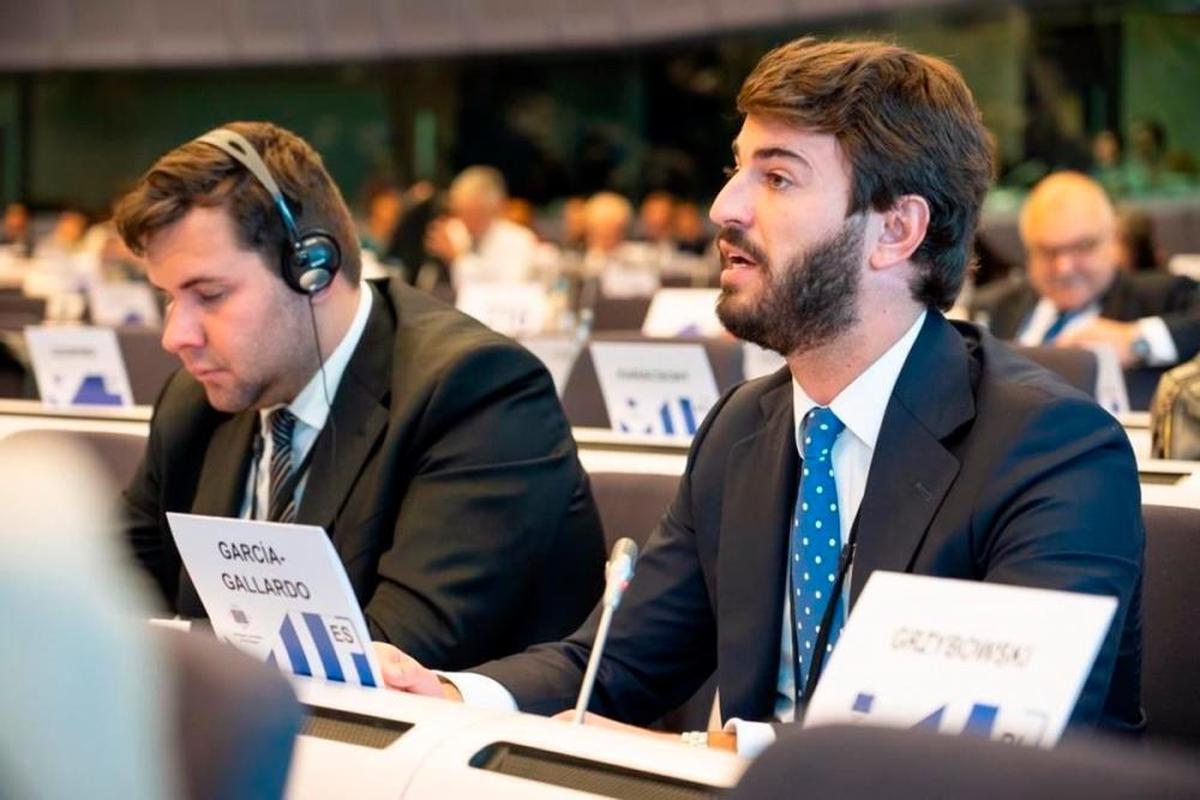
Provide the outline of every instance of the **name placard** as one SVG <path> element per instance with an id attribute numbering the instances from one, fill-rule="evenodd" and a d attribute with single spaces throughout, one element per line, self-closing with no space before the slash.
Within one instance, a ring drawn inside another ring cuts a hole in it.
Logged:
<path id="1" fill-rule="evenodd" d="M 719 398 L 712 369 L 702 345 L 694 343 L 625 342 L 593 342 L 590 349 L 612 429 L 621 433 L 666 435 L 690 439 L 696 432 L 702 420 Z"/>
<path id="2" fill-rule="evenodd" d="M 750 342 L 743 341 L 742 345 L 743 357 L 743 378 L 749 380 L 775 373 L 787 363 L 784 357 L 774 351 L 768 350 Z"/>
<path id="3" fill-rule="evenodd" d="M 1049 747 L 1059 740 L 1118 606 L 1115 598 L 876 571 L 870 578 L 848 620 L 805 715 L 804 725 L 857 723 L 961 733 L 1020 744 Z"/>
<path id="4" fill-rule="evenodd" d="M 25 337 L 40 397 L 44 405 L 55 407 L 84 406 L 132 406 L 133 402 L 129 381 L 115 333 L 112 329 L 73 326 L 53 327 L 32 326 L 25 329 Z"/>
<path id="5" fill-rule="evenodd" d="M 92 321 L 98 326 L 115 327 L 126 325 L 157 326 L 161 325 L 161 317 L 154 293 L 148 285 L 130 282 L 98 283 L 91 286 L 88 291 L 88 301 Z"/>
<path id="6" fill-rule="evenodd" d="M 716 314 L 716 305 L 720 289 L 700 289 L 672 288 L 658 290 L 654 295 L 642 328 L 643 335 L 655 337 L 697 336 L 717 337 L 725 332 Z"/>
<path id="7" fill-rule="evenodd" d="M 283 524 L 175 513 L 166 514 L 176 545 L 211 621 L 215 635 L 261 659 L 295 674 L 371 687 L 383 685 L 367 627 L 343 567 L 325 531 L 316 526 Z"/>
<path id="8" fill-rule="evenodd" d="M 540 283 L 470 283 L 459 288 L 456 299 L 456 305 L 459 310 L 473 317 L 494 330 L 511 337 L 533 335 L 541 332 L 545 329 L 550 306 L 546 290 Z"/>

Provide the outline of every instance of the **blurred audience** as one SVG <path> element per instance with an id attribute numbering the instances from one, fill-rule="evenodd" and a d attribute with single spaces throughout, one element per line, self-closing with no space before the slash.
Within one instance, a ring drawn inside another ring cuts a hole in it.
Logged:
<path id="1" fill-rule="evenodd" d="M 1028 345 L 1053 344 L 1064 346 L 1107 345 L 1114 350 L 1123 366 L 1161 366 L 1192 358 L 1200 349 L 1200 293 L 1195 282 L 1186 277 L 1157 272 L 1127 273 L 1118 268 L 1118 238 L 1116 213 L 1101 184 L 1080 172 L 1059 172 L 1045 178 L 1033 190 L 1021 211 L 1018 228 L 1027 253 L 1027 280 L 1012 283 L 972 309 L 977 317 L 985 316 L 994 334 Z"/>
<path id="2" fill-rule="evenodd" d="M 1154 271 L 1163 268 L 1166 260 L 1163 252 L 1155 240 L 1153 222 L 1149 214 L 1136 207 L 1124 204 L 1117 207 L 1117 234 L 1115 255 L 1118 268 L 1128 272 Z"/>
<path id="3" fill-rule="evenodd" d="M 389 183 L 379 183 L 369 189 L 366 198 L 366 215 L 363 221 L 360 235 L 363 248 L 371 250 L 378 256 L 382 256 L 391 242 L 405 208 L 404 197 L 398 187 Z"/>
<path id="4" fill-rule="evenodd" d="M 586 248 L 582 268 L 584 278 L 599 280 L 599 292 L 605 297 L 627 297 L 652 295 L 659 287 L 659 269 L 662 263 L 653 246 L 643 242 L 633 242 L 628 239 L 633 216 L 633 205 L 622 195 L 612 192 L 600 192 L 589 198 L 585 208 L 585 232 Z"/>
<path id="5" fill-rule="evenodd" d="M 449 189 L 449 213 L 434 220 L 428 227 L 425 238 L 426 250 L 448 265 L 452 284 L 457 289 L 468 283 L 521 283 L 536 279 L 535 262 L 537 239 L 530 230 L 508 220 L 503 215 L 507 194 L 504 178 L 494 167 L 473 166 L 466 169 L 455 178 Z"/>
<path id="6" fill-rule="evenodd" d="M 6 205 L 3 221 L 3 225 L 0 229 L 0 245 L 12 247 L 19 257 L 28 257 L 32 254 L 33 246 L 33 238 L 29 211 L 24 204 L 15 202 Z"/>
<path id="7" fill-rule="evenodd" d="M 675 249 L 675 240 L 673 222 L 676 200 L 673 195 L 665 191 L 653 191 L 646 195 L 639 208 L 637 239 L 669 249 Z"/>

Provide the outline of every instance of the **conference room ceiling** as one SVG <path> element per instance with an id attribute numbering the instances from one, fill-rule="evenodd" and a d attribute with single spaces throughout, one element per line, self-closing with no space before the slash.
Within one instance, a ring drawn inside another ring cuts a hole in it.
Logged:
<path id="1" fill-rule="evenodd" d="M 916 7 L 948 7 L 981 5 L 967 0 L 639 0 L 205 0 L 37 0 L 0 0 L 0 70 L 305 63 L 529 50 L 558 50 L 636 45 L 823 19 L 889 12 Z"/>

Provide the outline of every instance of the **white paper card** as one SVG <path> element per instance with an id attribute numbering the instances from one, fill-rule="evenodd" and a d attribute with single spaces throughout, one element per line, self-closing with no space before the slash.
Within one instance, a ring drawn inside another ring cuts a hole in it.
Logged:
<path id="1" fill-rule="evenodd" d="M 1116 598 L 877 571 L 871 576 L 844 628 L 806 713 L 804 725 L 855 723 L 928 729 L 1051 748 L 1061 736 L 1105 636 L 1117 605 Z"/>
<path id="2" fill-rule="evenodd" d="M 655 337 L 697 336 L 716 337 L 725 333 L 716 313 L 716 305 L 720 289 L 697 289 L 675 288 L 660 290 L 655 293 L 643 324 L 642 331 L 643 335 Z"/>
<path id="3" fill-rule="evenodd" d="M 127 325 L 135 325 L 155 327 L 161 325 L 161 318 L 153 290 L 146 284 L 130 282 L 98 283 L 91 286 L 88 291 L 88 300 L 92 322 L 98 326 L 116 327 Z"/>
<path id="4" fill-rule="evenodd" d="M 50 327 L 32 326 L 25 329 L 25 337 L 39 392 L 43 404 L 54 407 L 83 406 L 132 406 L 133 402 L 129 381 L 114 331 L 106 328 L 78 327 Z"/>
<path id="5" fill-rule="evenodd" d="M 296 674 L 364 686 L 382 686 L 381 676 L 364 619 L 343 566 L 324 530 L 317 526 L 274 523 L 176 513 L 166 514 L 175 542 L 207 613 L 216 636 L 269 663 Z"/>
<path id="6" fill-rule="evenodd" d="M 1104 344 L 1088 346 L 1097 358 L 1097 376 L 1095 394 L 1097 403 L 1113 414 L 1117 415 L 1129 412 L 1130 407 L 1124 373 L 1115 350 L 1111 346 Z"/>
<path id="7" fill-rule="evenodd" d="M 481 283 L 468 284 L 460 287 L 457 293 L 456 304 L 459 310 L 473 317 L 494 330 L 506 335 L 515 337 L 539 333 L 545 329 L 550 306 L 545 288 L 539 283 Z"/>
<path id="8" fill-rule="evenodd" d="M 743 376 L 747 381 L 775 373 L 787 363 L 784 357 L 774 351 L 766 349 L 750 342 L 742 342 L 743 356 Z"/>
<path id="9" fill-rule="evenodd" d="M 603 296 L 609 298 L 627 298 L 652 296 L 659 288 L 660 280 L 656 269 L 648 265 L 633 265 L 610 263 L 600 275 L 600 291 Z"/>
<path id="10" fill-rule="evenodd" d="M 694 343 L 628 342 L 593 342 L 590 348 L 612 429 L 621 433 L 666 435 L 690 439 L 718 398 L 715 379 L 703 345 Z"/>

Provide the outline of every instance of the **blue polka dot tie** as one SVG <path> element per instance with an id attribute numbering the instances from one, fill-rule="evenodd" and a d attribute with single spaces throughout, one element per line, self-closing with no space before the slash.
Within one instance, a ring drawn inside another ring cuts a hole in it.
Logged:
<path id="1" fill-rule="evenodd" d="M 795 510 L 789 558 L 791 578 L 794 630 L 796 691 L 798 699 L 803 695 L 820 633 L 820 626 L 828 605 L 832 601 L 839 561 L 841 529 L 832 458 L 833 443 L 845 426 L 829 408 L 819 407 L 807 413 L 802 429 L 802 458 L 800 484 Z M 843 623 L 843 613 L 839 599 L 827 637 L 826 652 L 831 652 Z"/>

